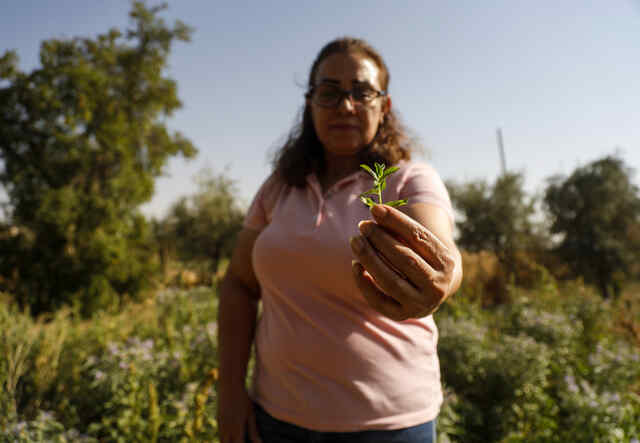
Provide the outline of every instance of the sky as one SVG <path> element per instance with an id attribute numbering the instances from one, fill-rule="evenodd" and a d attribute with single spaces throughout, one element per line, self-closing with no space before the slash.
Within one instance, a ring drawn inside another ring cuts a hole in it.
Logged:
<path id="1" fill-rule="evenodd" d="M 347 35 L 366 39 L 383 55 L 391 73 L 390 91 L 394 108 L 424 146 L 424 153 L 415 158 L 432 163 L 443 179 L 461 182 L 484 180 L 491 182 L 502 173 L 496 131 L 501 127 L 508 171 L 524 173 L 526 188 L 532 194 L 543 190 L 549 177 L 559 174 L 570 175 L 576 168 L 615 152 L 634 170 L 640 167 L 640 0 L 571 0 L 395 1 L 261 1 L 171 0 L 161 16 L 169 23 L 181 20 L 194 28 L 191 42 L 174 45 L 166 74 L 176 80 L 183 107 L 167 120 L 168 127 L 187 136 L 200 151 L 195 159 L 174 158 L 168 162 L 164 176 L 157 179 L 154 198 L 141 208 L 146 215 L 161 218 L 174 202 L 197 191 L 195 176 L 206 169 L 226 174 L 236 182 L 240 204 L 246 207 L 271 169 L 270 158 L 298 120 L 310 66 L 321 47 L 334 38 Z M 115 27 L 123 29 L 129 26 L 129 0 L 0 0 L 0 52 L 16 49 L 23 72 L 38 68 L 40 42 L 50 38 L 91 37 Z"/>

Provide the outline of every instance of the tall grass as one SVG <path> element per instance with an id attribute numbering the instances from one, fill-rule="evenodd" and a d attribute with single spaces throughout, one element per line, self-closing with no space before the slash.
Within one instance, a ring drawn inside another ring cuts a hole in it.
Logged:
<path id="1" fill-rule="evenodd" d="M 0 368 L 0 375 L 3 386 L 0 402 L 4 412 L 0 418 L 0 441 L 212 441 L 216 432 L 214 384 L 217 364 L 216 341 L 216 299 L 214 290 L 201 288 L 189 291 L 165 290 L 143 303 L 129 305 L 119 313 L 99 315 L 89 321 L 80 319 L 71 311 L 61 312 L 51 319 L 35 321 L 7 302 L 0 304 L 0 338 L 3 354 L 8 356 Z"/>
<path id="2" fill-rule="evenodd" d="M 605 301 L 578 281 L 560 286 L 541 271 L 541 282 L 532 289 L 523 289 L 503 280 L 505 298 L 484 302 L 482 282 L 491 281 L 491 267 L 485 267 L 476 281 L 467 280 L 460 291 L 435 316 L 441 332 L 439 351 L 446 396 L 438 426 L 441 441 L 464 442 L 631 442 L 640 437 L 640 348 L 634 332 L 640 325 L 640 308 L 636 292 L 629 292 L 617 301 Z M 72 310 L 63 310 L 48 318 L 35 319 L 18 310 L 5 295 L 0 305 L 0 442 L 98 442 L 160 442 L 217 441 L 215 382 L 217 375 L 216 321 L 217 301 L 214 288 L 198 288 L 187 290 L 161 290 L 141 303 L 125 305 L 119 312 L 101 314 L 84 321 Z"/>

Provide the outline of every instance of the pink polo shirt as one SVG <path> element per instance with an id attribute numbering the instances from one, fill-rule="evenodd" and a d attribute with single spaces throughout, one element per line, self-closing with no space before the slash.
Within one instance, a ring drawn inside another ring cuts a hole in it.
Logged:
<path id="1" fill-rule="evenodd" d="M 359 194 L 372 187 L 372 178 L 363 170 L 340 180 L 324 194 L 314 174 L 307 177 L 307 186 L 302 189 L 283 185 L 272 177 L 264 183 L 253 200 L 244 223 L 245 227 L 260 231 L 252 253 L 253 266 L 261 288 L 262 310 L 256 333 L 256 365 L 251 393 L 252 398 L 274 417 L 302 427 L 319 431 L 349 431 L 394 429 L 412 426 L 432 420 L 437 416 L 442 400 L 439 363 L 436 351 L 438 332 L 432 316 L 398 322 L 383 316 L 371 308 L 357 289 L 351 271 L 352 255 L 348 238 L 358 234 L 357 222 L 371 217 L 367 207 L 357 199 Z M 434 204 L 444 209 L 454 223 L 448 193 L 437 172 L 425 163 L 399 163 L 400 170 L 389 178 L 383 196 L 384 200 L 409 199 L 409 204 L 420 202 Z"/>

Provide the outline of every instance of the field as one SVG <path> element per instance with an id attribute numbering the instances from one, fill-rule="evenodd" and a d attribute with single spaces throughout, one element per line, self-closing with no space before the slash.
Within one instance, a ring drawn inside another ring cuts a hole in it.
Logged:
<path id="1" fill-rule="evenodd" d="M 0 441 L 5 442 L 157 442 L 217 441 L 215 382 L 217 376 L 216 325 L 217 298 L 214 288 L 165 289 L 152 294 L 143 302 L 123 306 L 117 311 L 83 321 L 70 309 L 36 321 L 16 309 L 7 298 L 0 303 L 0 383 L 5 387 L 0 394 Z M 640 360 L 638 288 L 631 288 L 617 301 L 605 301 L 579 282 L 560 286 L 552 282 L 533 291 L 508 287 L 508 301 L 487 308 L 478 297 L 466 296 L 465 287 L 435 315 L 441 332 L 439 351 L 445 388 L 445 401 L 438 423 L 440 442 L 637 442 L 640 435 Z"/>

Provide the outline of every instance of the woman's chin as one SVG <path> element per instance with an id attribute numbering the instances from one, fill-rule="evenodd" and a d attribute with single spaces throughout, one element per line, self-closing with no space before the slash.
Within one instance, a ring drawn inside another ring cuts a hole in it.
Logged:
<path id="1" fill-rule="evenodd" d="M 340 147 L 328 147 L 330 148 L 325 147 L 325 152 L 330 155 L 335 156 L 354 156 L 358 154 L 361 150 L 363 146 L 342 146 Z"/>
<path id="2" fill-rule="evenodd" d="M 344 155 L 356 155 L 361 151 L 364 146 L 360 140 L 342 140 L 338 143 L 332 143 L 325 145 L 325 151 L 330 154 L 343 156 Z"/>

